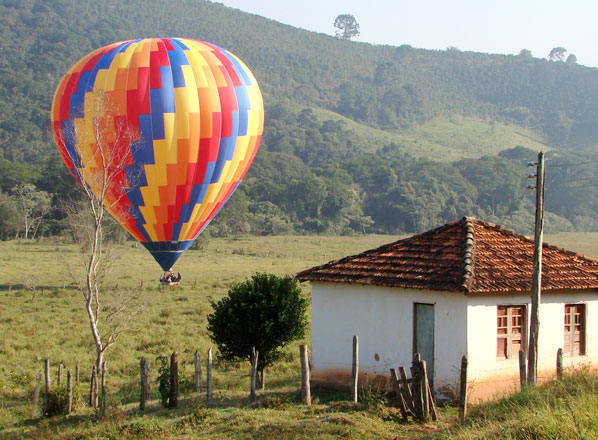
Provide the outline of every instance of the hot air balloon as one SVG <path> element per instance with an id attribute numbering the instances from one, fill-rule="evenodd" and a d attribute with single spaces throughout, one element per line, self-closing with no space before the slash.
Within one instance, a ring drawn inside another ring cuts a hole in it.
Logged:
<path id="1" fill-rule="evenodd" d="M 210 43 L 180 38 L 146 38 L 114 43 L 91 52 L 76 63 L 61 80 L 56 90 L 52 106 L 52 130 L 60 155 L 76 180 L 102 202 L 104 207 L 132 236 L 143 244 L 166 272 L 208 224 L 233 193 L 246 173 L 257 151 L 263 130 L 263 101 L 255 78 L 242 61 L 230 52 Z"/>

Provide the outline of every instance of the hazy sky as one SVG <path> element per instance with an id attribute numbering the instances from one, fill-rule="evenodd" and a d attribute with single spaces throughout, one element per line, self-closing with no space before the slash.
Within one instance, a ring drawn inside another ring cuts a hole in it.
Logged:
<path id="1" fill-rule="evenodd" d="M 596 67 L 598 63 L 598 0 L 409 0 L 216 0 L 226 5 L 302 28 L 334 36 L 333 22 L 338 14 L 353 14 L 360 26 L 361 35 L 353 40 L 397 46 L 407 44 L 417 48 L 442 49 L 452 46 L 464 51 L 509 54 L 517 54 L 523 49 L 529 49 L 535 57 L 546 58 L 551 49 L 558 46 L 566 48 L 569 54 L 575 54 L 579 64 Z"/>

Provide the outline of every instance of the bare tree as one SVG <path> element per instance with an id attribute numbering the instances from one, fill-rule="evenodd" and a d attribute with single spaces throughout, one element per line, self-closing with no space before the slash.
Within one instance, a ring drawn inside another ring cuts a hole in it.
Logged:
<path id="1" fill-rule="evenodd" d="M 27 183 L 17 185 L 12 191 L 13 196 L 18 206 L 23 223 L 23 237 L 26 239 L 30 238 L 34 239 L 37 233 L 39 227 L 44 217 L 50 212 L 52 196 L 45 191 L 39 190 L 33 184 Z"/>
<path id="2" fill-rule="evenodd" d="M 73 171 L 83 189 L 85 210 L 80 204 L 72 203 L 70 209 L 69 226 L 75 240 L 80 246 L 85 274 L 84 283 L 69 266 L 69 271 L 83 297 L 96 350 L 95 370 L 100 372 L 106 350 L 114 344 L 139 310 L 136 304 L 137 292 L 106 285 L 113 260 L 104 247 L 105 228 L 109 218 L 105 215 L 107 211 L 117 220 L 125 218 L 129 214 L 120 207 L 127 190 L 123 183 L 128 181 L 130 186 L 134 186 L 135 173 L 128 172 L 125 179 L 125 164 L 131 170 L 131 148 L 139 143 L 139 135 L 127 125 L 124 118 L 119 118 L 116 105 L 107 93 L 100 91 L 95 93 L 87 100 L 85 119 L 72 119 L 72 130 L 63 133 L 66 147 L 62 150 L 74 165 Z"/>

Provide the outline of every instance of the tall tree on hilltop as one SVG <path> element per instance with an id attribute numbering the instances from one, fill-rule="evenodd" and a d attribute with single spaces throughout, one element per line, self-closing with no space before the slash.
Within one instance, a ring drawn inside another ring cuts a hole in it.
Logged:
<path id="1" fill-rule="evenodd" d="M 550 52 L 548 56 L 548 59 L 552 61 L 564 61 L 565 59 L 565 55 L 567 52 L 566 48 L 560 47 L 554 47 Z"/>
<path id="2" fill-rule="evenodd" d="M 354 37 L 360 35 L 359 25 L 356 21 L 355 17 L 350 14 L 342 14 L 337 16 L 334 22 L 334 26 L 337 30 L 335 33 L 336 37 L 345 40 L 349 40 Z"/>
<path id="3" fill-rule="evenodd" d="M 528 58 L 532 58 L 532 52 L 528 49 L 522 49 L 519 54 L 520 57 Z"/>

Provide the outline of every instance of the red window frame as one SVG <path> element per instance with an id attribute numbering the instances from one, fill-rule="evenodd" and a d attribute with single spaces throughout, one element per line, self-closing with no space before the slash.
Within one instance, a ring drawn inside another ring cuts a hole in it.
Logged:
<path id="1" fill-rule="evenodd" d="M 564 327 L 564 337 L 563 354 L 570 356 L 580 356 L 586 354 L 585 340 L 586 338 L 586 304 L 565 304 Z"/>
<path id="2" fill-rule="evenodd" d="M 518 354 L 520 349 L 526 350 L 527 332 L 527 309 L 525 305 L 499 305 L 497 308 L 497 359 L 509 359 L 518 358 Z"/>

